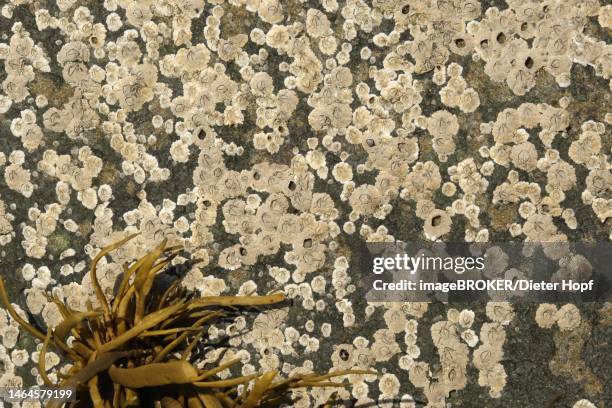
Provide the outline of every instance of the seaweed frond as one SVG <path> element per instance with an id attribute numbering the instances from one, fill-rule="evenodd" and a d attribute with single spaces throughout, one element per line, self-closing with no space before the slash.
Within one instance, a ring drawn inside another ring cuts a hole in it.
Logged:
<path id="1" fill-rule="evenodd" d="M 81 312 L 72 311 L 57 299 L 50 298 L 58 307 L 64 318 L 58 326 L 43 333 L 17 314 L 10 302 L 3 281 L 0 276 L 0 299 L 9 313 L 22 328 L 43 342 L 38 370 L 47 386 L 75 387 L 78 400 L 73 406 L 98 408 L 117 407 L 184 407 L 223 408 L 277 407 L 282 403 L 291 403 L 291 389 L 307 387 L 332 387 L 347 386 L 345 382 L 332 382 L 333 378 L 355 374 L 374 374 L 373 372 L 353 370 L 332 372 L 327 374 L 308 374 L 277 381 L 278 373 L 274 371 L 226 379 L 217 378 L 218 373 L 239 363 L 239 358 L 215 366 L 198 369 L 192 359 L 197 342 L 205 342 L 208 326 L 258 307 L 282 304 L 287 299 L 281 292 L 262 296 L 209 296 L 193 298 L 174 281 L 161 295 L 152 292 L 157 275 L 163 272 L 180 251 L 180 247 L 168 247 L 166 239 L 129 267 L 125 265 L 122 279 L 113 299 L 106 298 L 97 279 L 96 268 L 100 259 L 138 235 L 133 234 L 102 249 L 92 261 L 91 272 L 92 282 L 100 308 Z M 56 385 L 46 375 L 44 354 L 51 345 L 74 364 L 65 377 Z M 65 341 L 70 334 L 74 338 L 70 347 Z M 58 403 L 50 402 L 47 407 L 57 407 Z"/>

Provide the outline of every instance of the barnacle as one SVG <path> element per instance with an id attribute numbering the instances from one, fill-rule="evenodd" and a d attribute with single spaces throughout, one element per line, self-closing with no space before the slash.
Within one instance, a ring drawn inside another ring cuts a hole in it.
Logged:
<path id="1" fill-rule="evenodd" d="M 332 381 L 335 377 L 371 373 L 370 371 L 349 370 L 333 371 L 327 374 L 301 374 L 275 382 L 279 373 L 274 370 L 231 378 L 218 378 L 217 374 L 239 363 L 239 357 L 213 366 L 198 367 L 194 350 L 200 342 L 206 342 L 208 327 L 245 312 L 252 308 L 279 304 L 287 299 L 281 292 L 262 296 L 206 296 L 195 298 L 179 287 L 179 279 L 160 289 L 158 278 L 163 271 L 179 253 L 180 246 L 167 246 L 167 238 L 131 265 L 124 265 L 122 279 L 113 299 L 109 300 L 103 292 L 97 277 L 98 261 L 111 251 L 120 247 L 139 233 L 128 236 L 104 248 L 94 257 L 91 267 L 92 282 L 99 307 L 95 308 L 88 302 L 87 311 L 77 311 L 50 295 L 49 302 L 61 315 L 60 321 L 44 333 L 19 315 L 10 303 L 2 278 L 0 278 L 0 299 L 8 312 L 22 328 L 43 342 L 38 359 L 39 372 L 47 386 L 73 387 L 77 389 L 77 400 L 74 407 L 121 407 L 130 406 L 195 407 L 275 407 L 284 402 L 290 402 L 290 390 L 307 387 L 343 387 L 345 383 Z M 54 347 L 74 364 L 56 385 L 45 372 L 56 363 L 48 359 L 49 347 Z M 57 402 L 48 402 L 48 407 L 57 407 Z"/>
<path id="2" fill-rule="evenodd" d="M 558 310 L 556 306 L 552 304 L 544 303 L 545 304 L 540 304 L 536 312 L 535 320 L 540 327 L 546 328 L 550 328 L 557 322 L 558 316 L 557 317 Z"/>

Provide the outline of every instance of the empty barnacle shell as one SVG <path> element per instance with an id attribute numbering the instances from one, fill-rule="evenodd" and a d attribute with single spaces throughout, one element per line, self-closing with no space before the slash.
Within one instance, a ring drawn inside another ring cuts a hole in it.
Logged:
<path id="1" fill-rule="evenodd" d="M 451 218 L 446 211 L 437 209 L 430 212 L 425 220 L 424 227 L 424 231 L 425 235 L 428 239 L 435 240 L 446 234 L 451 231 L 452 222 Z"/>

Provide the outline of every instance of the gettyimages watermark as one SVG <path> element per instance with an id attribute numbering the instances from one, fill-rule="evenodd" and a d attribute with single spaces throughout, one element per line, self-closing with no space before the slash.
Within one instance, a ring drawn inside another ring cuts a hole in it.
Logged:
<path id="1" fill-rule="evenodd" d="M 395 242 L 391 243 L 368 243 L 358 271 L 362 276 L 362 289 L 366 291 L 366 299 L 373 302 L 404 301 L 435 301 L 470 302 L 480 300 L 519 302 L 587 302 L 612 300 L 612 243 L 558 242 L 551 243 L 515 242 L 507 243 L 459 243 Z"/>

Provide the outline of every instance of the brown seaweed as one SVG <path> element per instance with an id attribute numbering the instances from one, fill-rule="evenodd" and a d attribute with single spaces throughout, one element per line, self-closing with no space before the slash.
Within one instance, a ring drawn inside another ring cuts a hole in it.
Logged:
<path id="1" fill-rule="evenodd" d="M 228 316 L 257 307 L 279 305 L 287 299 L 281 292 L 263 296 L 209 296 L 193 299 L 176 284 L 172 285 L 159 297 L 151 293 L 155 277 L 164 270 L 178 253 L 179 247 L 167 247 L 166 239 L 130 266 L 124 266 L 124 275 L 113 299 L 106 298 L 97 279 L 96 267 L 101 258 L 139 234 L 133 234 L 102 249 L 92 261 L 91 270 L 92 282 L 100 308 L 83 312 L 71 310 L 55 298 L 48 298 L 59 307 L 64 319 L 56 328 L 43 333 L 17 314 L 10 303 L 1 276 L 0 281 L 0 299 L 11 316 L 30 334 L 43 341 L 39 362 L 39 371 L 46 386 L 76 387 L 78 400 L 74 407 L 134 407 L 145 406 L 168 407 L 238 408 L 273 407 L 282 402 L 290 402 L 291 389 L 305 387 L 335 387 L 348 385 L 342 382 L 332 382 L 332 378 L 354 374 L 374 373 L 362 371 L 338 371 L 322 375 L 312 374 L 276 381 L 278 373 L 274 371 L 224 379 L 216 377 L 220 372 L 239 363 L 239 359 L 199 369 L 190 359 L 196 343 L 206 340 L 206 328 Z M 45 355 L 51 345 L 74 364 L 67 375 L 57 384 L 53 384 L 46 374 Z M 70 335 L 75 336 L 71 347 L 67 346 L 66 339 Z M 57 407 L 58 403 L 50 402 L 47 407 Z"/>

